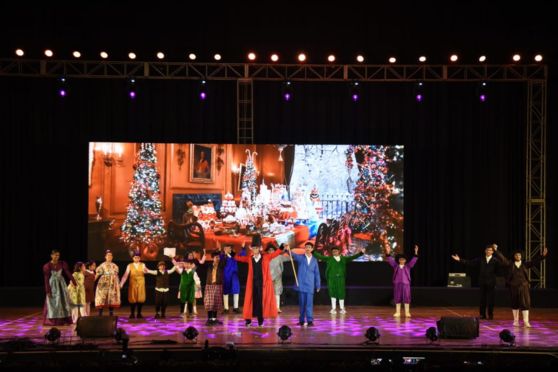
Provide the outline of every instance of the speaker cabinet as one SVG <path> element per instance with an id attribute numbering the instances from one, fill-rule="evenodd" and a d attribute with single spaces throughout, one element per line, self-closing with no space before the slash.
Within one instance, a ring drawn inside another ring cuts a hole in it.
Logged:
<path id="1" fill-rule="evenodd" d="M 437 326 L 440 338 L 455 339 L 471 339 L 479 337 L 479 320 L 475 317 L 441 317 L 441 319 L 437 321 Z"/>
<path id="2" fill-rule="evenodd" d="M 88 316 L 86 317 L 80 317 L 77 322 L 76 328 L 76 332 L 79 337 L 83 339 L 90 338 L 113 338 L 117 327 L 118 316 Z"/>

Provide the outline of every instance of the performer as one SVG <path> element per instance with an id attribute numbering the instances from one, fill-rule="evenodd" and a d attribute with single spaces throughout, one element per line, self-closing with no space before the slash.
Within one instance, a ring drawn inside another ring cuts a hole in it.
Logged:
<path id="1" fill-rule="evenodd" d="M 282 311 L 280 307 L 280 297 L 283 291 L 282 277 L 284 269 L 283 262 L 290 262 L 290 256 L 286 255 L 280 255 L 271 260 L 270 267 L 277 307 L 277 312 L 281 313 Z M 273 243 L 269 243 L 266 248 L 266 252 L 270 254 L 275 252 L 276 248 Z M 284 252 L 287 247 L 289 246 L 288 243 L 281 243 L 280 249 Z"/>
<path id="2" fill-rule="evenodd" d="M 313 300 L 314 292 L 319 292 L 320 288 L 320 274 L 317 260 L 312 254 L 314 247 L 310 241 L 305 244 L 305 254 L 292 254 L 293 259 L 298 263 L 298 276 L 299 308 L 300 312 L 298 325 L 303 326 L 313 326 Z M 290 247 L 286 248 L 290 253 Z"/>
<path id="3" fill-rule="evenodd" d="M 74 323 L 76 323 L 79 317 L 86 315 L 84 311 L 86 303 L 85 284 L 84 286 L 85 276 L 85 264 L 81 262 L 77 262 L 74 266 L 74 270 L 73 274 L 74 282 L 71 282 L 68 287 L 68 291 L 70 302 L 72 321 Z"/>
<path id="4" fill-rule="evenodd" d="M 548 251 L 546 246 L 540 256 L 530 261 L 522 261 L 522 252 L 518 250 L 513 253 L 513 263 L 505 257 L 496 249 L 494 253 L 501 262 L 508 267 L 508 275 L 506 279 L 506 283 L 510 290 L 512 311 L 514 320 L 513 326 L 519 326 L 519 312 L 522 312 L 524 327 L 528 328 L 531 327 L 529 320 L 529 310 L 531 305 L 529 287 L 529 269 L 534 266 L 538 265 L 540 261 L 546 258 Z"/>
<path id="5" fill-rule="evenodd" d="M 89 261 L 85 264 L 86 268 L 84 275 L 84 282 L 86 303 L 84 307 L 84 312 L 85 316 L 89 316 L 91 313 L 91 305 L 95 306 L 95 284 L 96 274 L 95 276 L 96 265 L 95 261 Z"/>
<path id="6" fill-rule="evenodd" d="M 237 261 L 234 259 L 235 253 L 232 245 L 225 245 L 223 253 L 221 253 L 220 261 L 224 262 L 223 295 L 224 309 L 224 313 L 229 313 L 229 295 L 233 294 L 233 311 L 236 313 L 240 313 L 239 306 L 239 300 L 240 288 L 238 274 L 238 268 Z"/>
<path id="7" fill-rule="evenodd" d="M 177 266 L 177 272 L 181 275 L 179 287 L 179 297 L 181 304 L 180 311 L 186 318 L 188 314 L 193 315 L 193 309 L 195 298 L 195 289 L 196 281 L 195 277 L 198 276 L 193 268 L 194 264 L 192 260 L 187 260 L 179 264 L 173 259 L 173 263 Z"/>
<path id="8" fill-rule="evenodd" d="M 211 255 L 213 259 L 213 263 L 207 269 L 207 273 L 204 300 L 204 306 L 208 314 L 208 318 L 206 325 L 211 326 L 221 324 L 223 323 L 217 319 L 217 313 L 223 311 L 223 279 L 225 266 L 225 262 L 221 260 L 221 256 L 219 251 L 213 251 Z"/>
<path id="9" fill-rule="evenodd" d="M 96 270 L 96 277 L 98 280 L 95 296 L 95 305 L 98 310 L 99 308 L 99 316 L 102 316 L 104 308 L 109 308 L 109 316 L 113 316 L 113 312 L 114 308 L 119 308 L 121 304 L 120 288 L 118 275 L 119 269 L 117 265 L 112 262 L 113 256 L 112 251 L 108 250 L 105 253 L 105 261 Z"/>
<path id="10" fill-rule="evenodd" d="M 127 265 L 127 268 L 120 282 L 120 288 L 122 288 L 130 275 L 130 282 L 128 288 L 128 300 L 130 304 L 130 314 L 129 319 L 133 319 L 137 317 L 139 319 L 143 318 L 141 311 L 146 299 L 145 286 L 145 264 L 141 262 L 141 254 L 139 250 L 133 251 L 133 262 Z M 137 306 L 137 316 L 135 312 Z"/>
<path id="11" fill-rule="evenodd" d="M 450 256 L 455 260 L 469 266 L 480 266 L 479 278 L 480 294 L 480 304 L 479 308 L 480 314 L 480 319 L 488 319 L 493 320 L 493 315 L 495 294 L 496 276 L 496 270 L 498 266 L 502 266 L 503 264 L 499 259 L 492 256 L 497 249 L 497 245 L 495 244 L 486 245 L 484 257 L 479 257 L 474 259 L 468 260 L 460 258 L 457 254 Z"/>
<path id="12" fill-rule="evenodd" d="M 246 326 L 250 326 L 253 317 L 255 316 L 258 320 L 258 326 L 262 326 L 265 318 L 274 318 L 278 315 L 273 290 L 273 284 L 270 269 L 270 261 L 281 254 L 280 249 L 271 254 L 261 254 L 261 235 L 253 235 L 250 252 L 247 256 L 237 255 L 233 258 L 237 261 L 248 264 L 248 273 L 244 301 L 243 314 Z"/>
<path id="13" fill-rule="evenodd" d="M 77 284 L 69 270 L 66 262 L 59 260 L 61 253 L 57 250 L 51 250 L 51 260 L 43 266 L 44 283 L 46 295 L 45 303 L 43 311 L 44 318 L 43 325 L 61 325 L 72 324 L 71 312 L 69 299 L 66 282 L 63 277 L 63 273 L 72 283 Z"/>
<path id="14" fill-rule="evenodd" d="M 194 276 L 195 284 L 194 300 L 192 310 L 194 315 L 197 315 L 197 299 L 202 298 L 201 283 L 199 276 L 198 277 L 197 272 Z M 203 249 L 203 253 L 200 260 L 196 259 L 194 256 L 194 252 L 190 251 L 187 255 L 187 259 L 192 261 L 193 264 L 192 269 L 196 272 L 197 268 L 204 264 L 206 260 L 206 251 L 207 250 Z"/>
<path id="15" fill-rule="evenodd" d="M 363 255 L 365 251 L 363 247 L 358 254 L 350 256 L 340 256 L 341 251 L 339 246 L 333 246 L 330 248 L 331 256 L 325 256 L 313 250 L 313 255 L 318 259 L 326 262 L 327 266 L 325 271 L 329 295 L 331 299 L 332 308 L 330 311 L 331 314 L 336 314 L 336 303 L 338 298 L 339 300 L 340 314 L 346 314 L 344 303 L 346 292 L 345 280 L 346 276 L 346 264 Z"/>
<path id="16" fill-rule="evenodd" d="M 409 319 L 411 316 L 410 310 L 411 294 L 410 284 L 411 282 L 411 277 L 410 272 L 418 260 L 418 253 L 419 249 L 418 245 L 414 245 L 414 256 L 407 264 L 407 260 L 405 256 L 401 254 L 397 255 L 395 260 L 391 255 L 391 249 L 389 245 L 386 245 L 385 249 L 387 261 L 394 270 L 393 276 L 394 296 L 394 300 L 396 308 L 396 312 L 392 315 L 395 317 L 401 317 L 401 303 L 404 303 L 405 315 Z"/>
<path id="17" fill-rule="evenodd" d="M 166 318 L 166 310 L 168 302 L 169 282 L 169 275 L 176 271 L 176 266 L 174 266 L 169 270 L 166 269 L 166 265 L 164 261 L 160 261 L 157 265 L 158 270 L 150 270 L 145 267 L 145 273 L 156 276 L 155 293 L 155 308 L 156 312 L 155 319 Z"/>

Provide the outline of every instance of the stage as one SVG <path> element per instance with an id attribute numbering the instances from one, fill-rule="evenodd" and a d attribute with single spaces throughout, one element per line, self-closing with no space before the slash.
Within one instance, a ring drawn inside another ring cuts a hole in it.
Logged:
<path id="1" fill-rule="evenodd" d="M 392 307 L 347 306 L 348 314 L 330 314 L 328 306 L 316 306 L 314 327 L 298 327 L 298 306 L 287 306 L 277 319 L 267 319 L 263 327 L 246 327 L 241 314 L 220 314 L 221 326 L 205 326 L 206 316 L 202 306 L 198 307 L 199 315 L 185 319 L 179 316 L 177 306 L 169 307 L 166 319 L 154 319 L 152 306 L 146 306 L 143 319 L 128 319 L 127 308 L 117 310 L 118 326 L 125 329 L 130 338 L 128 347 L 133 353 L 135 362 L 155 363 L 170 359 L 187 363 L 201 363 L 204 359 L 235 360 L 236 366 L 245 365 L 241 360 L 275 361 L 271 367 L 302 365 L 312 360 L 318 364 L 344 363 L 340 369 L 358 367 L 358 363 L 380 363 L 382 358 L 396 360 L 413 358 L 430 366 L 459 365 L 471 366 L 508 365 L 518 368 L 524 366 L 550 367 L 555 362 L 558 349 L 558 309 L 532 309 L 531 314 L 532 328 L 512 327 L 511 310 L 502 308 L 496 309 L 494 320 L 485 320 L 480 322 L 480 336 L 475 339 L 444 339 L 431 343 L 425 336 L 426 329 L 436 325 L 436 320 L 443 316 L 477 316 L 477 309 L 472 307 L 411 307 L 412 318 L 394 319 Z M 43 337 L 51 327 L 42 325 L 41 308 L 1 308 L 0 313 L 0 336 L 5 352 L 11 346 L 11 360 L 20 363 L 30 361 L 29 356 L 47 353 L 52 358 L 52 351 L 56 350 L 61 363 L 71 363 L 78 349 L 82 358 L 96 360 L 101 357 L 117 362 L 123 348 L 112 339 L 81 340 L 74 334 L 74 326 L 59 327 L 63 335 L 57 345 L 49 345 Z M 506 327 L 516 335 L 515 346 L 507 346 L 500 343 L 499 332 Z M 7 340 L 28 338 L 36 344 L 31 347 L 14 350 Z M 381 336 L 377 344 L 366 343 L 365 332 L 371 326 L 378 328 Z M 288 325 L 294 334 L 287 342 L 281 343 L 276 331 L 283 325 Z M 200 332 L 196 342 L 186 340 L 181 333 L 189 326 L 193 326 Z M 219 347 L 215 355 L 203 351 L 206 340 L 210 347 Z M 228 343 L 235 354 L 226 353 Z M 345 365 L 349 359 L 357 365 Z"/>

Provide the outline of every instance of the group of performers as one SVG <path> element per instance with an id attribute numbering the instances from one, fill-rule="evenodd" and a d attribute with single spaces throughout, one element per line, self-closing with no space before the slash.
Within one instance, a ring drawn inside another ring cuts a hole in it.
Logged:
<path id="1" fill-rule="evenodd" d="M 113 256 L 111 251 L 106 250 L 104 262 L 97 267 L 93 261 L 75 264 L 73 273 L 69 272 L 68 264 L 60 260 L 60 252 L 53 249 L 50 261 L 43 266 L 44 281 L 46 296 L 44 311 L 44 323 L 48 325 L 74 324 L 79 317 L 90 315 L 92 304 L 101 316 L 106 308 L 112 317 L 114 309 L 121 307 L 120 291 L 128 279 L 128 301 L 130 305 L 130 318 L 143 318 L 142 307 L 146 299 L 145 274 L 155 275 L 155 318 L 165 318 L 169 292 L 169 276 L 176 271 L 181 277 L 177 296 L 180 301 L 180 312 L 185 317 L 196 315 L 196 299 L 202 297 L 200 279 L 196 270 L 201 265 L 207 265 L 204 305 L 208 317 L 206 325 L 210 326 L 222 324 L 218 319 L 218 313 L 228 313 L 230 309 L 229 298 L 232 294 L 233 312 L 240 313 L 239 304 L 240 289 L 237 263 L 248 264 L 248 270 L 242 314 L 246 326 L 250 326 L 254 317 L 261 327 L 265 319 L 274 318 L 281 312 L 280 299 L 283 290 L 282 275 L 285 262 L 297 263 L 297 268 L 294 272 L 299 305 L 299 326 L 314 326 L 313 306 L 314 294 L 320 291 L 321 283 L 318 260 L 326 263 L 325 273 L 331 305 L 330 314 L 336 314 L 338 301 L 340 314 L 346 314 L 345 302 L 346 292 L 345 280 L 347 263 L 364 254 L 364 249 L 354 256 L 341 256 L 339 247 L 331 247 L 329 257 L 316 252 L 311 242 L 306 243 L 302 254 L 293 253 L 287 243 L 277 247 L 270 243 L 263 251 L 260 235 L 255 235 L 249 248 L 236 255 L 230 244 L 211 253 L 212 261 L 205 263 L 205 250 L 201 261 L 188 257 L 172 257 L 173 267 L 168 270 L 164 261 L 158 262 L 156 270 L 149 270 L 142 261 L 139 252 L 134 252 L 132 260 L 120 281 L 118 266 L 112 262 Z M 514 326 L 519 326 L 519 314 L 521 310 L 525 327 L 530 327 L 529 318 L 530 300 L 528 270 L 546 257 L 548 251 L 546 246 L 540 256 L 532 261 L 523 261 L 521 251 L 514 252 L 512 261 L 505 258 L 497 249 L 497 245 L 493 244 L 486 247 L 484 256 L 469 261 L 452 254 L 453 259 L 468 265 L 480 265 L 480 319 L 493 319 L 494 300 L 497 266 L 504 266 L 508 268 L 507 282 L 510 290 Z M 386 247 L 386 261 L 393 269 L 393 297 L 395 305 L 394 317 L 410 317 L 411 289 L 411 270 L 418 260 L 419 247 L 415 244 L 413 257 L 409 260 L 402 254 L 392 257 L 390 248 Z M 68 286 L 63 275 L 71 282 Z M 403 303 L 404 313 L 400 312 Z"/>

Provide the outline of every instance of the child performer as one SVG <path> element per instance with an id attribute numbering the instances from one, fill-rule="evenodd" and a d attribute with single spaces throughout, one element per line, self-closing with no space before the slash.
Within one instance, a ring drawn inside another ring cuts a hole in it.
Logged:
<path id="1" fill-rule="evenodd" d="M 410 309 L 411 295 L 410 285 L 411 279 L 410 271 L 416 263 L 418 256 L 418 252 L 419 248 L 417 244 L 414 247 L 414 257 L 407 263 L 406 257 L 401 254 L 396 256 L 396 260 L 390 256 L 391 249 L 387 244 L 385 249 L 387 261 L 394 270 L 393 277 L 394 295 L 394 299 L 396 310 L 394 317 L 401 317 L 401 303 L 404 303 L 405 313 L 405 317 L 411 317 Z"/>
<path id="2" fill-rule="evenodd" d="M 277 315 L 277 307 L 273 290 L 273 285 L 270 268 L 270 261 L 281 254 L 280 249 L 271 254 L 261 254 L 262 244 L 260 235 L 253 235 L 250 252 L 247 256 L 236 255 L 234 259 L 239 262 L 248 263 L 248 271 L 243 310 L 243 316 L 245 320 L 245 325 L 249 327 L 254 316 L 258 319 L 258 325 L 263 327 L 264 318 L 275 318 Z"/>
<path id="3" fill-rule="evenodd" d="M 314 326 L 313 319 L 313 300 L 314 292 L 319 292 L 320 288 L 320 274 L 317 260 L 312 254 L 314 247 L 310 241 L 305 244 L 305 254 L 292 254 L 293 259 L 297 262 L 298 271 L 297 274 L 298 275 L 299 309 L 300 313 L 298 325 L 303 326 Z M 290 251 L 289 246 L 286 250 Z"/>
<path id="4" fill-rule="evenodd" d="M 199 277 L 196 273 L 194 277 L 195 281 L 195 292 L 193 305 L 192 310 L 194 315 L 197 315 L 197 299 L 202 297 L 201 282 Z M 190 251 L 187 255 L 187 259 L 192 261 L 193 264 L 192 269 L 196 272 L 196 269 L 205 263 L 206 259 L 206 250 L 204 249 L 199 260 L 194 256 L 194 252 Z"/>
<path id="5" fill-rule="evenodd" d="M 239 298 L 240 288 L 238 274 L 238 267 L 237 262 L 234 258 L 235 254 L 232 245 L 225 245 L 223 253 L 221 253 L 220 261 L 224 262 L 223 292 L 224 313 L 229 313 L 229 295 L 233 294 L 233 310 L 235 313 L 239 313 Z"/>
<path id="6" fill-rule="evenodd" d="M 529 269 L 534 266 L 538 265 L 540 261 L 546 258 L 548 251 L 546 246 L 539 257 L 535 257 L 532 261 L 522 261 L 522 254 L 519 250 L 514 252 L 512 262 L 502 255 L 498 250 L 494 250 L 494 253 L 500 261 L 504 263 L 508 268 L 507 284 L 510 289 L 512 311 L 514 320 L 513 326 L 519 326 L 519 312 L 522 312 L 524 327 L 528 328 L 531 327 L 529 320 L 529 310 L 531 305 L 529 287 Z"/>
<path id="7" fill-rule="evenodd" d="M 166 308 L 168 303 L 169 281 L 169 275 L 176 271 L 176 266 L 174 266 L 169 270 L 166 269 L 165 261 L 160 261 L 157 266 L 158 270 L 153 270 L 145 269 L 145 273 L 156 276 L 155 293 L 155 308 L 156 312 L 155 319 L 164 318 L 166 317 Z"/>
<path id="8" fill-rule="evenodd" d="M 137 317 L 139 319 L 143 318 L 141 311 L 146 299 L 145 286 L 145 276 L 144 271 L 146 268 L 144 263 L 140 262 L 141 258 L 141 254 L 139 250 L 133 252 L 133 262 L 127 265 L 127 268 L 120 282 L 120 288 L 123 287 L 129 275 L 130 275 L 130 282 L 128 288 L 128 301 L 129 301 L 131 310 L 129 319 L 133 319 Z M 137 316 L 135 315 L 136 305 L 137 307 Z"/>
<path id="9" fill-rule="evenodd" d="M 44 314 L 44 325 L 61 325 L 72 324 L 71 312 L 66 282 L 63 276 L 64 275 L 75 284 L 75 280 L 69 271 L 67 263 L 59 260 L 61 253 L 57 250 L 51 250 L 51 260 L 43 266 L 44 283 L 46 295 L 45 303 L 43 312 Z"/>
<path id="10" fill-rule="evenodd" d="M 70 283 L 68 287 L 68 291 L 70 302 L 72 321 L 75 324 L 80 316 L 85 316 L 84 310 L 86 303 L 85 287 L 84 284 L 85 278 L 84 274 L 86 269 L 85 268 L 85 264 L 81 262 L 77 262 L 74 266 L 73 278 L 76 284 L 73 282 Z"/>
<path id="11" fill-rule="evenodd" d="M 86 268 L 84 274 L 84 278 L 85 296 L 86 302 L 84 308 L 84 315 L 89 317 L 91 309 L 91 305 L 92 303 L 94 308 L 95 304 L 95 286 L 96 274 L 95 276 L 96 265 L 95 261 L 89 261 L 85 264 Z"/>
<path id="12" fill-rule="evenodd" d="M 188 314 L 193 315 L 193 309 L 195 298 L 195 290 L 196 280 L 197 274 L 193 268 L 194 264 L 192 260 L 187 260 L 182 263 L 177 265 L 173 259 L 173 263 L 177 266 L 177 272 L 181 275 L 179 287 L 179 297 L 181 304 L 181 312 L 185 318 Z"/>
<path id="13" fill-rule="evenodd" d="M 119 270 L 118 266 L 112 262 L 113 256 L 112 251 L 108 250 L 105 253 L 105 261 L 96 270 L 96 277 L 99 279 L 97 285 L 95 296 L 95 305 L 98 310 L 99 308 L 99 316 L 103 316 L 103 309 L 108 307 L 110 316 L 113 316 L 113 309 L 121 307 L 121 300 L 119 280 L 118 274 Z"/>
<path id="14" fill-rule="evenodd" d="M 340 256 L 341 251 L 339 246 L 333 246 L 330 248 L 331 256 L 325 256 L 313 250 L 313 255 L 318 259 L 326 262 L 327 264 L 325 273 L 326 275 L 328 290 L 331 301 L 332 308 L 330 311 L 331 314 L 336 314 L 336 304 L 338 298 L 339 300 L 340 314 L 346 314 L 344 303 L 346 292 L 345 280 L 346 278 L 346 269 L 347 263 L 352 261 L 364 254 L 365 250 L 363 247 L 358 254 L 350 256 Z"/>
<path id="15" fill-rule="evenodd" d="M 213 261 L 212 265 L 207 267 L 207 273 L 204 298 L 204 306 L 208 314 L 208 319 L 206 323 L 207 326 L 222 324 L 217 318 L 217 314 L 223 310 L 223 279 L 225 266 L 225 262 L 221 260 L 220 252 L 214 250 L 211 254 Z"/>
<path id="16" fill-rule="evenodd" d="M 280 308 L 280 297 L 283 291 L 282 277 L 284 269 L 283 263 L 291 261 L 289 255 L 280 255 L 271 260 L 270 267 L 277 307 L 277 312 L 280 313 L 282 312 Z M 268 243 L 266 250 L 267 253 L 271 254 L 276 251 L 276 246 L 272 243 Z M 288 247 L 288 243 L 282 243 L 280 247 L 283 251 Z"/>

